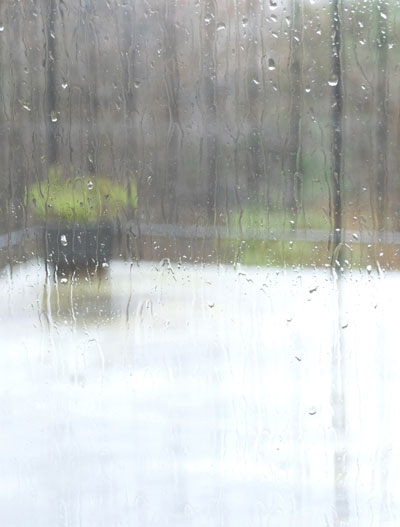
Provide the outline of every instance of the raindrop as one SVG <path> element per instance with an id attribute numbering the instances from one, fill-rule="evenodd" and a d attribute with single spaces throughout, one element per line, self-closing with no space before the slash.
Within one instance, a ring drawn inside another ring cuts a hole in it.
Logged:
<path id="1" fill-rule="evenodd" d="M 270 0 L 270 9 L 271 11 L 276 9 L 277 8 L 277 4 L 276 0 Z"/>
<path id="2" fill-rule="evenodd" d="M 4 25 L 2 24 L 0 24 L 0 32 L 3 32 L 4 30 Z"/>
<path id="3" fill-rule="evenodd" d="M 92 190 L 94 186 L 92 181 L 89 181 L 87 186 L 88 188 L 88 190 Z"/>
<path id="4" fill-rule="evenodd" d="M 65 234 L 62 234 L 60 237 L 61 244 L 64 246 L 67 246 L 68 242 Z"/>
<path id="5" fill-rule="evenodd" d="M 51 111 L 50 118 L 51 118 L 51 122 L 57 122 L 58 120 L 58 119 L 56 111 Z"/>
<path id="6" fill-rule="evenodd" d="M 135 82 L 134 80 L 134 86 L 136 89 L 140 87 L 141 82 L 140 80 L 136 80 Z"/>
<path id="7" fill-rule="evenodd" d="M 305 92 L 308 93 L 312 92 L 311 91 L 310 85 L 309 87 L 308 84 L 305 88 Z"/>
<path id="8" fill-rule="evenodd" d="M 386 20 L 387 19 L 387 15 L 385 13 L 381 12 L 380 11 L 380 16 L 384 19 Z"/>
<path id="9" fill-rule="evenodd" d="M 245 27 L 246 27 L 247 23 L 248 25 L 248 20 L 247 18 L 243 18 L 242 21 L 242 26 Z"/>
<path id="10" fill-rule="evenodd" d="M 208 25 L 211 23 L 213 16 L 212 14 L 207 14 L 204 19 L 205 24 Z"/>
<path id="11" fill-rule="evenodd" d="M 222 22 L 221 22 L 217 24 L 217 31 L 221 31 L 226 29 L 226 24 Z"/>
<path id="12" fill-rule="evenodd" d="M 260 83 L 260 81 L 258 79 L 254 78 L 253 81 L 254 84 L 259 85 Z"/>
<path id="13" fill-rule="evenodd" d="M 337 75 L 332 75 L 329 80 L 328 83 L 328 84 L 330 87 L 334 87 L 338 85 L 338 79 Z"/>
<path id="14" fill-rule="evenodd" d="M 371 265 L 367 265 L 366 269 L 368 273 L 371 273 L 372 271 L 372 267 Z"/>
<path id="15" fill-rule="evenodd" d="M 62 89 L 64 90 L 68 87 L 68 83 L 65 81 L 63 81 L 61 85 Z"/>
<path id="16" fill-rule="evenodd" d="M 31 110 L 31 108 L 26 104 L 25 104 L 21 107 L 24 107 L 22 108 L 30 112 Z"/>
<path id="17" fill-rule="evenodd" d="M 270 71 L 274 71 L 276 68 L 275 64 L 274 59 L 270 58 L 268 61 L 268 70 Z"/>
<path id="18" fill-rule="evenodd" d="M 316 415 L 317 411 L 317 409 L 313 406 L 309 409 L 308 413 L 311 417 L 312 416 Z"/>
<path id="19" fill-rule="evenodd" d="M 358 241 L 359 240 L 359 236 L 355 233 L 352 234 L 354 240 Z"/>
<path id="20" fill-rule="evenodd" d="M 60 283 L 62 284 L 66 284 L 68 281 L 68 279 L 64 277 L 65 278 L 61 278 Z"/>

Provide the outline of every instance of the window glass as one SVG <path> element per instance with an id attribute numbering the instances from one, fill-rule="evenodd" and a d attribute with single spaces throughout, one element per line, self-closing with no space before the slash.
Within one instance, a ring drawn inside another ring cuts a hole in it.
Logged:
<path id="1" fill-rule="evenodd" d="M 396 323 L 400 239 L 398 2 L 377 0 L 31 0 L 0 3 L 0 318 L 1 475 L 0 524 L 12 527 L 68 525 L 210 526 L 397 525 L 400 508 L 397 469 L 400 458 L 397 415 L 399 376 Z"/>

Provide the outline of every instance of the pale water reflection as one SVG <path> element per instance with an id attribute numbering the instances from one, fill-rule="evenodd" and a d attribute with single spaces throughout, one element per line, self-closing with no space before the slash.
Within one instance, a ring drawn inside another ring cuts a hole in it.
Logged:
<path id="1" fill-rule="evenodd" d="M 1 356 L 0 524 L 10 527 L 69 525 L 124 526 L 241 526 L 398 525 L 400 494 L 398 470 L 400 459 L 400 431 L 397 425 L 400 402 L 400 358 L 398 351 L 397 305 L 400 294 L 400 275 L 392 272 L 377 276 L 356 272 L 343 278 L 341 293 L 329 270 L 282 270 L 267 268 L 242 268 L 172 264 L 168 262 L 130 264 L 115 262 L 99 277 L 80 276 L 73 280 L 46 280 L 44 269 L 35 263 L 14 268 L 12 279 L 6 271 L 0 283 Z"/>

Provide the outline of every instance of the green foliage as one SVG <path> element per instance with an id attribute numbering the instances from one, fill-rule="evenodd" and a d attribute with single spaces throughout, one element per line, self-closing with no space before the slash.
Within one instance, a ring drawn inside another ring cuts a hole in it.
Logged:
<path id="1" fill-rule="evenodd" d="M 67 224 L 74 224 L 95 223 L 101 221 L 108 221 L 122 214 L 127 214 L 129 210 L 134 211 L 137 207 L 137 188 L 135 183 L 131 181 L 129 193 L 127 188 L 105 176 L 86 176 L 64 177 L 62 167 L 51 167 L 47 180 L 35 183 L 27 191 L 27 200 L 31 209 L 37 216 L 46 221 L 55 221 Z"/>
<path id="2" fill-rule="evenodd" d="M 329 216 L 326 210 L 321 207 L 320 209 L 313 209 L 309 208 L 305 211 L 301 210 L 296 217 L 293 216 L 282 207 L 281 209 L 276 208 L 248 207 L 244 207 L 240 213 L 237 211 L 231 216 L 230 221 L 232 227 L 241 228 L 246 239 L 251 237 L 252 232 L 260 233 L 266 230 L 274 232 L 290 232 L 295 229 L 303 229 L 308 230 L 316 229 L 326 231 L 331 231 L 331 226 Z"/>

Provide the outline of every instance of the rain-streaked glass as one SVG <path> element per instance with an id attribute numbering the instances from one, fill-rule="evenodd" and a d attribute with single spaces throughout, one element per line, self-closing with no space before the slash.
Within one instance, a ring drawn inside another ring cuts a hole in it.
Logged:
<path id="1" fill-rule="evenodd" d="M 9 527 L 52 526 L 275 526 L 397 526 L 400 512 L 398 407 L 400 379 L 396 310 L 400 280 L 400 179 L 398 174 L 400 129 L 399 2 L 377 0 L 42 0 L 0 1 L 0 401 L 0 524 Z"/>

